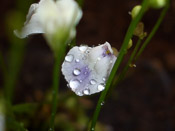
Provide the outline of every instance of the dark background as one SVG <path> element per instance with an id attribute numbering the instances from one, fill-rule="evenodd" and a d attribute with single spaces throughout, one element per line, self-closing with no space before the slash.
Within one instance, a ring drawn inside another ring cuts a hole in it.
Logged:
<path id="1" fill-rule="evenodd" d="M 127 75 L 125 80 L 112 92 L 110 97 L 106 100 L 101 112 L 99 120 L 102 123 L 109 126 L 111 130 L 118 131 L 174 131 L 175 129 L 175 43 L 174 45 L 175 37 L 175 1 L 172 0 L 170 8 L 165 18 L 158 31 L 144 51 L 142 55 L 136 63 L 137 67 L 135 68 L 131 68 Z M 83 7 L 83 16 L 77 28 L 77 45 L 84 44 L 96 46 L 107 41 L 115 48 L 120 49 L 125 34 L 131 20 L 131 16 L 127 13 L 136 5 L 142 1 L 136 0 L 85 0 Z M 30 36 L 28 39 L 23 65 L 21 69 L 20 77 L 15 92 L 15 96 L 14 103 L 33 102 L 37 102 L 39 98 L 35 95 L 41 94 L 50 88 L 52 81 L 53 54 L 47 45 L 42 35 L 36 35 L 34 36 Z M 0 48 L 7 62 L 7 55 L 9 47 L 9 41 L 6 33 L 4 21 L 8 12 L 14 10 L 16 5 L 16 1 L 5 0 L 1 2 L 0 15 L 1 19 L 0 24 Z M 143 19 L 145 26 L 145 31 L 149 34 L 150 31 L 159 15 L 161 10 L 156 10 L 150 9 L 146 14 Z M 86 111 L 90 118 L 95 107 L 99 94 L 85 98 L 91 101 L 93 105 L 90 110 Z M 60 93 L 68 91 L 64 78 L 61 75 L 61 82 Z M 0 84 L 2 87 L 2 74 L 1 76 Z M 135 46 L 136 38 L 135 36 L 133 45 L 134 43 Z M 27 4 L 31 1 L 26 0 Z M 127 54 L 126 59 L 127 61 L 128 56 Z"/>

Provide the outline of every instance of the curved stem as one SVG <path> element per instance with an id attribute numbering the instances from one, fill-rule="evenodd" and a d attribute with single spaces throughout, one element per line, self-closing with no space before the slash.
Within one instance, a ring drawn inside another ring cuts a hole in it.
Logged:
<path id="1" fill-rule="evenodd" d="M 113 78 L 114 78 L 120 64 L 123 59 L 123 55 L 124 56 L 127 49 L 127 48 L 129 41 L 133 34 L 135 28 L 138 23 L 142 17 L 148 4 L 148 0 L 144 0 L 142 3 L 142 7 L 139 13 L 136 18 L 132 20 L 127 32 L 121 48 L 116 62 L 115 63 L 115 64 L 108 79 L 105 89 L 101 94 L 97 104 L 96 109 L 93 116 L 91 125 L 90 130 L 93 131 L 95 130 L 96 121 L 97 121 L 102 105 L 101 103 L 103 103 L 107 93 L 113 80 Z"/>

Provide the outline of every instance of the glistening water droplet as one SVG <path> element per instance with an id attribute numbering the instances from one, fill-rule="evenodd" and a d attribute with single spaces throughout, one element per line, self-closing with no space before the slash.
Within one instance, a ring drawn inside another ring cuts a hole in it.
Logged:
<path id="1" fill-rule="evenodd" d="M 69 62 L 73 62 L 72 61 L 74 57 L 73 55 L 68 55 L 65 57 L 65 61 Z"/>
<path id="2" fill-rule="evenodd" d="M 86 89 L 82 92 L 86 95 L 89 95 L 90 94 L 90 90 L 88 89 Z"/>
<path id="3" fill-rule="evenodd" d="M 85 54 L 86 53 L 90 53 L 90 50 L 86 50 Z"/>
<path id="4" fill-rule="evenodd" d="M 79 91 L 78 90 L 77 95 L 82 96 L 83 94 Z"/>
<path id="5" fill-rule="evenodd" d="M 104 77 L 101 79 L 104 81 L 106 81 L 106 78 Z"/>
<path id="6" fill-rule="evenodd" d="M 87 58 L 88 57 L 84 56 L 83 55 L 82 60 L 86 60 Z"/>
<path id="7" fill-rule="evenodd" d="M 69 83 L 70 88 L 74 91 L 77 89 L 80 84 L 79 80 L 75 79 L 77 80 L 71 80 Z"/>
<path id="8" fill-rule="evenodd" d="M 97 59 L 98 61 L 102 59 L 100 58 L 99 56 Z"/>
<path id="9" fill-rule="evenodd" d="M 91 86 L 92 85 L 96 84 L 96 80 L 92 79 L 90 81 Z"/>
<path id="10" fill-rule="evenodd" d="M 101 105 L 104 105 L 105 102 L 103 102 L 105 101 L 101 102 Z"/>
<path id="11" fill-rule="evenodd" d="M 97 88 L 98 88 L 99 91 L 101 91 L 105 89 L 104 85 L 103 84 L 99 84 Z"/>
<path id="12" fill-rule="evenodd" d="M 81 71 L 81 70 L 77 68 L 73 70 L 73 74 L 77 76 L 80 75 Z"/>
<path id="13" fill-rule="evenodd" d="M 81 61 L 78 59 L 76 59 L 75 62 L 78 63 Z"/>
<path id="14" fill-rule="evenodd" d="M 83 52 L 87 50 L 87 46 L 81 46 L 80 45 L 79 50 Z"/>

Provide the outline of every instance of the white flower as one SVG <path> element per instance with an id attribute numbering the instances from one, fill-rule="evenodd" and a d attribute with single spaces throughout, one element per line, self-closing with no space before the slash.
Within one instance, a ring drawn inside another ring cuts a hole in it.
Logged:
<path id="1" fill-rule="evenodd" d="M 56 35 L 63 37 L 65 35 L 69 36 L 68 37 L 68 39 L 70 39 L 74 37 L 76 33 L 75 27 L 76 25 L 79 21 L 82 16 L 82 12 L 77 3 L 73 0 L 56 0 L 58 1 L 50 0 L 39 0 L 41 1 L 37 4 L 32 4 L 29 10 L 28 14 L 26 18 L 26 23 L 25 21 L 24 26 L 21 31 L 19 31 L 15 30 L 14 33 L 20 38 L 24 38 L 28 36 L 28 35 L 40 33 L 45 33 L 45 36 L 50 38 L 50 37 L 56 33 Z"/>
<path id="2" fill-rule="evenodd" d="M 116 56 L 114 55 L 110 45 L 108 42 L 107 42 L 102 45 L 95 47 L 82 46 L 78 47 L 77 46 L 72 48 L 68 53 L 65 58 L 65 60 L 62 65 L 62 72 L 64 75 L 66 80 L 69 84 L 68 85 L 72 91 L 74 91 L 77 95 L 81 96 L 86 95 L 90 95 L 101 91 L 105 89 L 105 84 L 108 77 L 116 60 Z"/>

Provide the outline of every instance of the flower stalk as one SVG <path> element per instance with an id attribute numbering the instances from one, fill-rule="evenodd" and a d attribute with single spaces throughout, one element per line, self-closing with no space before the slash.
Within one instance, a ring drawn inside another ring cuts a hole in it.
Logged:
<path id="1" fill-rule="evenodd" d="M 53 94 L 52 97 L 52 103 L 51 108 L 52 106 L 51 115 L 49 129 L 50 130 L 54 131 L 54 124 L 55 116 L 57 111 L 58 99 L 58 92 L 60 80 L 60 72 L 62 59 L 63 59 L 65 55 L 66 45 L 67 44 L 62 44 L 61 48 L 55 53 L 54 61 L 53 74 L 53 78 L 52 93 Z"/>
<path id="2" fill-rule="evenodd" d="M 142 45 L 139 51 L 135 57 L 135 61 L 137 61 L 137 60 L 144 50 L 145 48 L 151 40 L 155 34 L 163 20 L 167 12 L 170 5 L 170 0 L 167 0 L 167 3 L 161 13 L 157 21 L 152 30 L 145 41 Z"/>
<path id="3" fill-rule="evenodd" d="M 142 17 L 148 5 L 148 1 L 146 0 L 144 0 L 142 3 L 142 7 L 138 15 L 132 20 L 127 32 L 121 48 L 119 52 L 119 54 L 111 73 L 106 84 L 105 90 L 102 92 L 99 99 L 93 116 L 91 125 L 90 130 L 90 131 L 94 131 L 95 129 L 96 122 L 98 118 L 100 112 L 103 104 L 100 104 L 104 102 L 106 95 L 107 94 L 110 87 L 112 83 L 113 79 L 114 78 L 120 64 L 123 59 L 123 55 L 124 56 L 127 49 L 127 48 L 129 41 L 131 38 L 135 29 L 135 28 Z"/>

